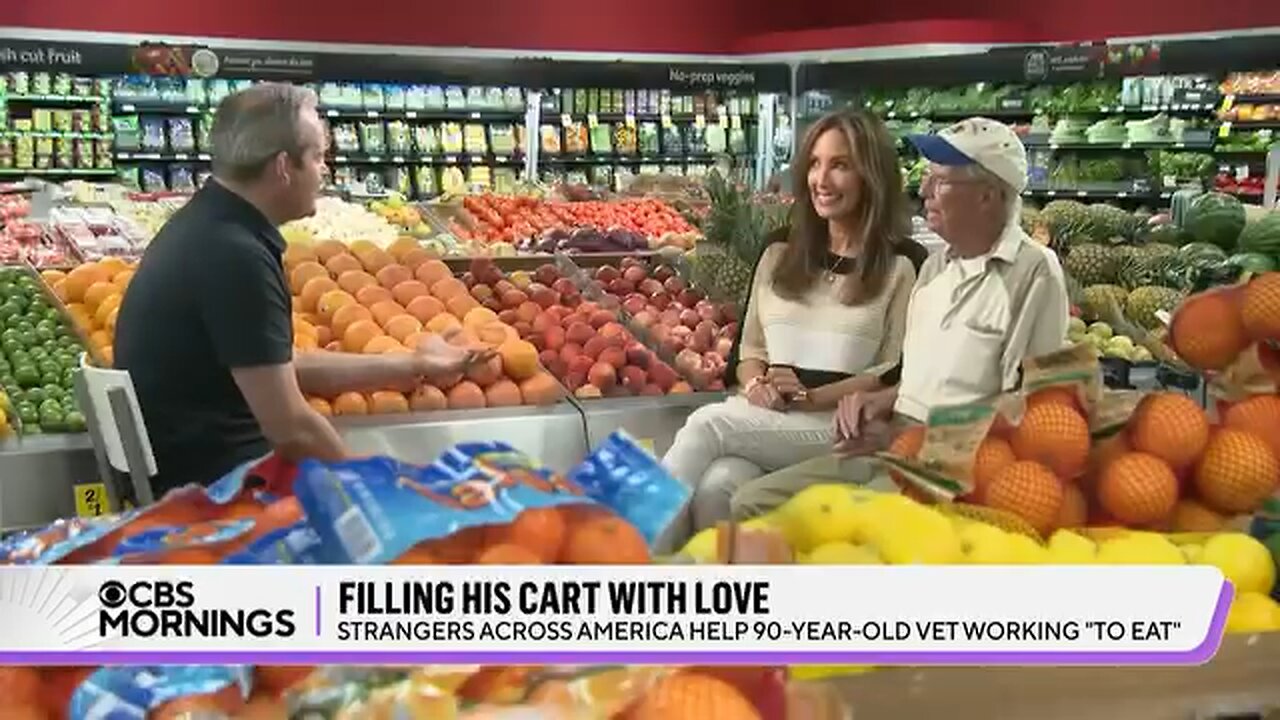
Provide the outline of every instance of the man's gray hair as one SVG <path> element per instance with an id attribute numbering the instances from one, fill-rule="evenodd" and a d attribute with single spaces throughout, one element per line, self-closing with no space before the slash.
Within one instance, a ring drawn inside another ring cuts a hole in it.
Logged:
<path id="1" fill-rule="evenodd" d="M 1020 195 L 1011 185 L 994 173 L 977 164 L 963 165 L 963 172 L 973 179 L 983 182 L 999 192 L 1004 206 L 1006 220 L 1021 216 L 1021 210 L 1022 204 Z"/>
<path id="2" fill-rule="evenodd" d="M 283 83 L 262 83 L 226 97 L 218 106 L 210 134 L 214 175 L 233 181 L 250 181 L 260 176 L 266 166 L 282 151 L 297 162 L 303 151 L 302 112 L 317 106 L 317 97 L 311 89 Z"/>

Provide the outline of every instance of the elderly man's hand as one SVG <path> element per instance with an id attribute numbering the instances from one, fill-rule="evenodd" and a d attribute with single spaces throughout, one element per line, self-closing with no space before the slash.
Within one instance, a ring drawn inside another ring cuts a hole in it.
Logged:
<path id="1" fill-rule="evenodd" d="M 486 346 L 474 346 L 454 343 L 460 331 L 455 330 L 443 336 L 432 334 L 421 341 L 414 350 L 415 366 L 418 375 L 433 378 L 464 372 L 473 366 L 488 361 L 494 354 L 494 350 Z"/>
<path id="2" fill-rule="evenodd" d="M 872 452 L 888 432 L 888 421 L 892 415 L 895 393 L 891 389 L 887 390 L 857 392 L 841 398 L 834 416 L 835 451 L 840 454 L 852 455 Z"/>

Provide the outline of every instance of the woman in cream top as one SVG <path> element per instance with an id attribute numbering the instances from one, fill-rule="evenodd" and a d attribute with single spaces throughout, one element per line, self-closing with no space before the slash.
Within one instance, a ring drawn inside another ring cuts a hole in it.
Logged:
<path id="1" fill-rule="evenodd" d="M 910 242 L 908 220 L 893 140 L 879 119 L 861 112 L 841 111 L 820 119 L 809 129 L 797 159 L 792 223 L 783 241 L 770 244 L 758 260 L 745 310 L 734 375 L 740 392 L 720 403 L 705 406 L 692 413 L 662 460 L 666 469 L 691 487 L 692 499 L 658 544 L 658 552 L 675 551 L 695 532 L 730 517 L 730 498 L 738 487 L 760 476 L 830 452 L 833 433 L 833 412 L 844 395 L 878 387 L 878 375 L 898 363 L 905 330 L 906 311 L 916 272 L 912 257 L 919 248 Z"/>

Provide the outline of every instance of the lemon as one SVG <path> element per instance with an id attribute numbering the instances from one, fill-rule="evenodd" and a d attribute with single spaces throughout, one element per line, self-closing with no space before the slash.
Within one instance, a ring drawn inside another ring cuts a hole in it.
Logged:
<path id="1" fill-rule="evenodd" d="M 1164 538 L 1155 534 L 1142 534 L 1137 533 L 1103 541 L 1098 548 L 1097 562 L 1102 564 L 1125 565 L 1181 565 L 1186 563 L 1186 559 L 1181 550 Z"/>
<path id="2" fill-rule="evenodd" d="M 1226 533 L 1217 535 L 1205 542 L 1199 561 L 1219 568 L 1227 579 L 1232 582 L 1237 593 L 1253 592 L 1266 594 L 1270 592 L 1276 581 L 1276 566 L 1267 547 L 1251 536 L 1241 533 Z"/>
<path id="3" fill-rule="evenodd" d="M 1192 543 L 1179 546 L 1188 564 L 1201 564 L 1204 549 L 1202 545 Z"/>
<path id="4" fill-rule="evenodd" d="M 1280 629 L 1280 605 L 1264 594 L 1253 591 L 1240 593 L 1233 599 L 1226 622 L 1226 633 L 1244 633 L 1267 632 Z"/>
<path id="5" fill-rule="evenodd" d="M 972 523 L 959 532 L 964 561 L 973 564 L 1008 564 L 1012 562 L 1016 554 L 1011 534 L 992 526 L 979 523 Z"/>
<path id="6" fill-rule="evenodd" d="M 799 680 L 821 680 L 835 677 L 859 675 L 873 671 L 875 666 L 855 665 L 802 665 L 789 667 L 789 674 L 792 679 Z"/>
<path id="7" fill-rule="evenodd" d="M 893 564 L 952 564 L 961 562 L 964 557 L 963 546 L 960 536 L 949 520 L 931 509 L 917 507 L 915 512 L 905 512 L 896 525 L 884 527 L 874 545 L 887 562 Z"/>
<path id="8" fill-rule="evenodd" d="M 836 484 L 822 484 L 809 486 L 792 497 L 777 510 L 777 526 L 782 532 L 793 549 L 806 553 L 819 546 L 829 542 L 853 540 L 859 519 L 859 500 L 847 486 Z"/>
<path id="9" fill-rule="evenodd" d="M 826 565 L 865 565 L 880 564 L 884 561 L 874 548 L 842 541 L 835 541 L 818 546 L 805 556 L 803 560 L 803 564 Z"/>
<path id="10" fill-rule="evenodd" d="M 7 413 L 11 411 L 12 407 L 10 399 L 6 393 L 0 390 L 0 420 L 6 420 Z"/>
<path id="11" fill-rule="evenodd" d="M 1024 565 L 1045 564 L 1049 563 L 1049 552 L 1045 547 L 1035 540 L 1027 536 L 1019 534 L 1011 534 L 1008 541 L 1012 552 L 1011 563 Z"/>
<path id="12" fill-rule="evenodd" d="M 1089 564 L 1096 562 L 1098 549 L 1096 544 L 1090 540 L 1076 533 L 1065 530 L 1058 530 L 1049 538 L 1047 563 L 1068 565 Z"/>

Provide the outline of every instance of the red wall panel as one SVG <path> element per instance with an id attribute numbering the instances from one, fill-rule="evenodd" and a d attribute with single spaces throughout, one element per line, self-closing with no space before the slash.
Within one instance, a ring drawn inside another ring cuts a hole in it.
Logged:
<path id="1" fill-rule="evenodd" d="M 1161 34 L 1280 25 L 1280 4 L 1272 0 L 1232 0 L 1228 4 L 1197 0 L 1041 0 L 988 0 L 966 3 L 949 0 L 913 0 L 909 2 L 836 2 L 820 0 L 481 0 L 445 3 L 435 0 L 334 5 L 324 11 L 317 0 L 221 0 L 217 2 L 156 0 L 0 0 L 0 25 L 98 31 L 407 45 L 619 52 L 681 52 L 686 53 L 777 52 L 935 42 L 1018 42 L 1090 40 L 1111 36 Z"/>

